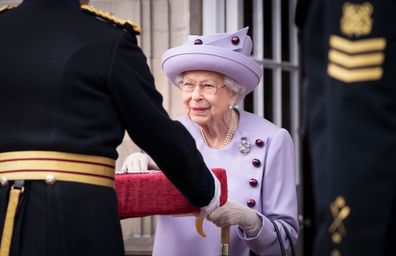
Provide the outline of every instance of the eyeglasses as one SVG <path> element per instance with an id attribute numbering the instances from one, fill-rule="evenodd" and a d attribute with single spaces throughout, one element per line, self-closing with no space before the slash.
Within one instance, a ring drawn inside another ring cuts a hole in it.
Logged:
<path id="1" fill-rule="evenodd" d="M 206 94 L 216 94 L 217 90 L 220 88 L 224 87 L 226 85 L 218 86 L 212 83 L 210 83 L 204 82 L 206 83 L 199 84 L 199 89 L 201 93 Z M 180 82 L 179 84 L 179 88 L 184 92 L 193 92 L 195 89 L 197 85 L 191 82 Z"/>

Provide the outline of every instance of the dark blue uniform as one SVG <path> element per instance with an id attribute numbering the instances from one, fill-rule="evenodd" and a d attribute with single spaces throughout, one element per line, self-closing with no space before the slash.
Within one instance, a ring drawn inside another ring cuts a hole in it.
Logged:
<path id="1" fill-rule="evenodd" d="M 153 79 L 141 49 L 137 45 L 136 34 L 133 30 L 120 27 L 80 11 L 78 0 L 26 0 L 16 8 L 0 13 L 0 47 L 2 51 L 0 62 L 0 152 L 31 150 L 57 151 L 117 158 L 116 147 L 121 143 L 125 129 L 136 143 L 151 156 L 165 173 L 194 206 L 201 207 L 207 205 L 213 196 L 214 182 L 198 151 L 192 138 L 179 122 L 171 121 L 162 106 L 162 98 L 155 88 Z M 116 196 L 112 188 L 69 182 L 57 182 L 53 185 L 48 185 L 43 181 L 26 182 L 24 195 L 16 217 L 11 255 L 123 255 L 123 244 L 117 212 Z M 0 193 L 0 231 L 3 224 L 5 209 L 7 205 L 9 186 L 2 186 Z"/>
<path id="2" fill-rule="evenodd" d="M 372 1 L 312 0 L 301 10 L 305 12 L 306 18 L 301 24 L 303 36 L 304 66 L 306 90 L 305 107 L 307 115 L 307 129 L 312 161 L 316 219 L 316 237 L 313 255 L 351 256 L 358 255 L 394 255 L 396 240 L 396 62 L 396 2 L 383 0 Z"/>

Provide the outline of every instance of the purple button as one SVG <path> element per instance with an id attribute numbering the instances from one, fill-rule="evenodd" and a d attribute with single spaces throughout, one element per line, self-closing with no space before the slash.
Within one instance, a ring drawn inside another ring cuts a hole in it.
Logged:
<path id="1" fill-rule="evenodd" d="M 258 182 L 256 179 L 253 178 L 252 177 L 249 181 L 250 186 L 255 187 L 257 186 Z"/>
<path id="2" fill-rule="evenodd" d="M 264 141 L 260 139 L 257 139 L 255 142 L 256 145 L 261 148 L 262 147 L 264 146 Z"/>
<path id="3" fill-rule="evenodd" d="M 254 199 L 250 199 L 247 201 L 247 205 L 250 207 L 254 207 L 256 203 Z"/>
<path id="4" fill-rule="evenodd" d="M 253 159 L 252 162 L 253 166 L 256 167 L 260 167 L 261 165 L 261 164 L 260 160 L 256 159 Z"/>
<path id="5" fill-rule="evenodd" d="M 204 42 L 200 39 L 197 39 L 194 41 L 194 45 L 202 45 L 203 43 Z"/>
<path id="6" fill-rule="evenodd" d="M 238 36 L 233 36 L 231 39 L 232 44 L 235 45 L 239 44 L 240 40 Z"/>

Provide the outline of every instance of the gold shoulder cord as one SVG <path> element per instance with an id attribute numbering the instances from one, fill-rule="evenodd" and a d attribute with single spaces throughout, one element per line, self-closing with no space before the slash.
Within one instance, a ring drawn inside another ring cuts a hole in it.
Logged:
<path id="1" fill-rule="evenodd" d="M 6 5 L 1 7 L 0 8 L 0 13 L 1 13 L 14 8 L 14 6 L 10 5 Z"/>
<path id="2" fill-rule="evenodd" d="M 86 5 L 82 5 L 81 8 L 83 11 L 94 16 L 111 23 L 118 27 L 122 28 L 140 35 L 141 29 L 139 25 L 128 20 L 126 21 L 117 17 L 115 17 L 112 13 L 108 12 L 104 12 L 92 6 Z"/>

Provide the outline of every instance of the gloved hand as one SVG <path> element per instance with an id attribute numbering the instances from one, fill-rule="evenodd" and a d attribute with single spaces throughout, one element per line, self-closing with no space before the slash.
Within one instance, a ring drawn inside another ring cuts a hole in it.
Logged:
<path id="1" fill-rule="evenodd" d="M 149 169 L 152 170 L 159 170 L 158 166 L 156 164 L 153 160 L 148 154 L 138 152 L 130 155 L 126 158 L 120 171 L 122 173 L 147 173 Z"/>
<path id="2" fill-rule="evenodd" d="M 257 235 L 262 226 L 262 220 L 257 213 L 253 210 L 239 203 L 230 200 L 225 204 L 216 210 L 208 215 L 207 219 L 212 222 L 219 227 L 224 227 L 234 225 L 238 225 L 248 236 L 253 237 Z"/>

